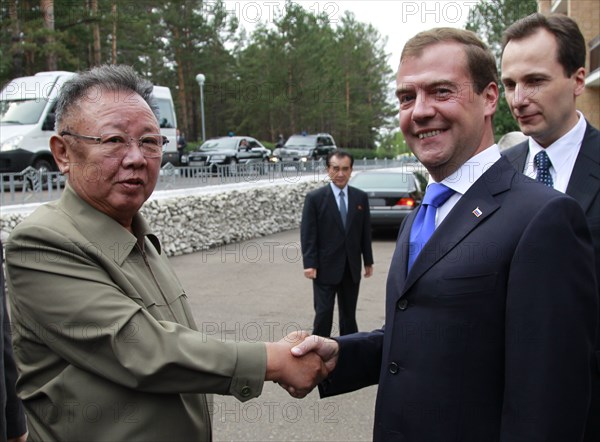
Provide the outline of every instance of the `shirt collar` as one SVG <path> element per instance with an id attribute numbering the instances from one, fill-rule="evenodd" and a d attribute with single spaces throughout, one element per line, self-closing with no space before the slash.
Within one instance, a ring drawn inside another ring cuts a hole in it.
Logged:
<path id="1" fill-rule="evenodd" d="M 84 247 L 92 247 L 105 256 L 112 257 L 120 266 L 138 242 L 143 249 L 146 236 L 160 255 L 161 246 L 157 237 L 152 233 L 149 225 L 139 212 L 134 217 L 132 223 L 133 235 L 115 220 L 104 213 L 91 206 L 78 195 L 67 182 L 59 202 L 59 206 L 73 221 L 79 231 L 90 243 Z"/>
<path id="2" fill-rule="evenodd" d="M 338 187 L 332 182 L 330 182 L 330 185 L 333 192 L 336 198 L 340 197 L 339 196 L 340 191 L 343 191 L 345 196 L 348 196 L 348 187 L 350 186 L 346 185 L 343 189 L 341 189 Z"/>
<path id="3" fill-rule="evenodd" d="M 559 172 L 563 165 L 567 164 L 571 157 L 578 154 L 586 129 L 586 122 L 581 112 L 577 111 L 579 119 L 574 127 L 564 135 L 549 146 L 545 148 L 540 145 L 531 137 L 529 137 L 529 161 L 532 162 L 536 154 L 543 150 L 545 150 L 555 170 Z"/>
<path id="4" fill-rule="evenodd" d="M 453 173 L 440 182 L 463 196 L 469 189 L 487 170 L 501 158 L 499 147 L 495 143 L 468 160 Z M 435 182 L 430 175 L 429 184 Z"/>

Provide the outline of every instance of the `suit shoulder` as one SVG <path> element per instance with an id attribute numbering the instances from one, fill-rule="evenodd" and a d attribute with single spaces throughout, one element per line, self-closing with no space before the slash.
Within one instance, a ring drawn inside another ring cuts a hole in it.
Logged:
<path id="1" fill-rule="evenodd" d="M 314 201 L 323 199 L 328 194 L 329 186 L 330 185 L 326 185 L 310 191 L 306 194 L 305 199 L 307 201 Z"/>
<path id="2" fill-rule="evenodd" d="M 506 157 L 510 161 L 523 155 L 527 153 L 529 148 L 529 144 L 527 140 L 508 148 L 501 152 L 501 155 Z"/>
<path id="3" fill-rule="evenodd" d="M 368 196 L 366 192 L 362 190 L 352 186 L 349 186 L 349 189 L 351 189 L 351 192 L 355 193 L 355 195 L 358 195 L 365 198 L 368 198 Z"/>
<path id="4" fill-rule="evenodd" d="M 510 197 L 527 203 L 525 204 L 534 209 L 550 204 L 565 204 L 569 205 L 574 204 L 578 206 L 577 202 L 571 196 L 539 183 L 523 174 L 516 173 L 513 180 L 511 188 Z"/>

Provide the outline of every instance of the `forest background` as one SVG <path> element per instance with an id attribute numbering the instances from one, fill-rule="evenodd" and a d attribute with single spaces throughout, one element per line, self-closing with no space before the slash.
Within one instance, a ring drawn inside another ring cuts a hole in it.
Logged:
<path id="1" fill-rule="evenodd" d="M 239 15 L 231 12 L 221 0 L 139 1 L 105 0 L 0 0 L 0 87 L 14 78 L 51 70 L 77 71 L 105 63 L 129 64 L 153 83 L 170 87 L 176 106 L 178 126 L 190 141 L 200 141 L 200 90 L 195 78 L 198 73 L 205 74 L 204 99 L 206 137 L 210 138 L 234 133 L 254 136 L 270 147 L 280 134 L 328 132 L 333 135 L 339 147 L 359 149 L 360 156 L 394 156 L 408 151 L 398 127 L 398 108 L 394 95 L 394 76 L 385 49 L 386 39 L 371 24 L 363 23 L 347 10 L 333 24 L 325 8 L 318 13 L 290 0 L 281 8 L 270 12 L 268 22 L 261 22 L 249 33 L 240 24 Z M 477 32 L 490 46 L 499 60 L 501 32 L 512 22 L 537 10 L 536 0 L 482 0 L 470 10 L 466 28 Z M 495 120 L 496 139 L 517 128 L 502 99 Z"/>

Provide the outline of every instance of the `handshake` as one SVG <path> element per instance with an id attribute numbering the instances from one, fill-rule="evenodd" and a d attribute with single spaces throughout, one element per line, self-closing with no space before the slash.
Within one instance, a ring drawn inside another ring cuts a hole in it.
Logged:
<path id="1" fill-rule="evenodd" d="M 336 366 L 339 349 L 338 343 L 334 340 L 310 334 L 304 331 L 290 333 L 278 342 L 266 343 L 267 353 L 267 367 L 265 380 L 272 380 L 284 388 L 292 397 L 303 398 L 314 389 L 316 385 L 326 378 Z"/>

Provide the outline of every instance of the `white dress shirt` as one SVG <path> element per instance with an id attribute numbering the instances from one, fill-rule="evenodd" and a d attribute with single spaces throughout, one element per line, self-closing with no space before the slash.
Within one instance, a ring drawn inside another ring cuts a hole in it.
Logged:
<path id="1" fill-rule="evenodd" d="M 571 130 L 545 149 L 545 150 L 551 162 L 550 173 L 552 177 L 555 189 L 565 193 L 582 143 L 586 128 L 586 122 L 584 116 L 578 111 L 579 119 L 577 123 Z M 524 171 L 525 175 L 535 179 L 537 174 L 537 170 L 534 164 L 533 160 L 536 154 L 544 149 L 531 137 L 529 137 L 529 151 Z"/>
<path id="2" fill-rule="evenodd" d="M 456 192 L 436 211 L 436 229 L 460 199 L 479 178 L 494 164 L 501 158 L 499 147 L 495 144 L 471 158 L 452 174 L 440 182 Z M 429 184 L 436 182 L 430 176 Z"/>
<path id="3" fill-rule="evenodd" d="M 342 189 L 341 189 L 331 182 L 330 181 L 330 185 L 335 197 L 336 203 L 338 207 L 338 211 L 340 208 L 340 199 L 339 195 L 341 191 L 343 191 L 347 209 L 348 211 L 349 205 L 348 185 L 347 185 Z"/>

